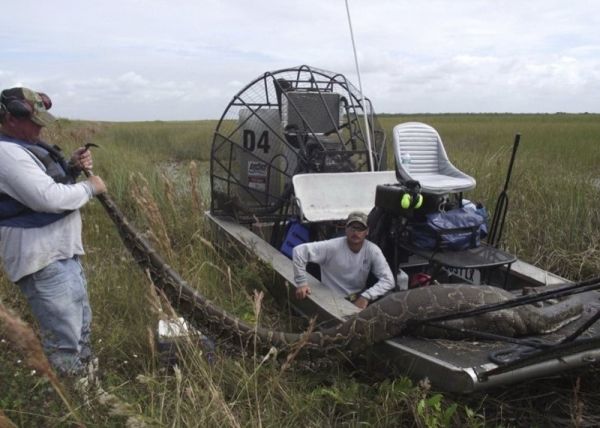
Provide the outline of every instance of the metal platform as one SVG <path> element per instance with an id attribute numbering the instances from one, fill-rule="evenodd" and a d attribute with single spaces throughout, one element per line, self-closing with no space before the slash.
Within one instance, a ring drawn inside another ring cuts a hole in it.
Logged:
<path id="1" fill-rule="evenodd" d="M 593 343 L 600 335 L 599 329 L 595 326 L 583 336 L 591 341 L 589 345 L 576 344 L 557 353 L 543 353 L 534 359 L 518 364 L 499 366 L 488 359 L 489 353 L 512 347 L 507 342 L 434 339 L 406 336 L 398 337 L 376 345 L 373 349 L 373 354 L 395 372 L 403 373 L 416 380 L 429 378 L 436 388 L 453 392 L 466 393 L 558 373 L 573 368 L 588 365 L 600 359 L 600 349 Z M 292 262 L 251 230 L 229 219 L 216 217 L 206 212 L 207 218 L 219 236 L 236 244 L 272 267 L 281 280 L 272 285 L 274 293 L 280 296 L 289 296 L 293 281 Z M 312 276 L 308 278 L 313 293 L 305 300 L 290 302 L 299 312 L 308 316 L 316 316 L 320 322 L 328 324 L 341 321 L 347 316 L 357 312 L 357 308 L 342 297 L 331 292 Z M 509 274 L 522 283 L 537 286 L 545 279 L 547 283 L 560 282 L 561 278 L 521 261 L 516 260 Z M 600 293 L 589 292 L 579 296 L 586 303 L 583 317 L 556 333 L 544 336 L 544 339 L 551 341 L 576 330 L 592 316 L 600 305 Z"/>

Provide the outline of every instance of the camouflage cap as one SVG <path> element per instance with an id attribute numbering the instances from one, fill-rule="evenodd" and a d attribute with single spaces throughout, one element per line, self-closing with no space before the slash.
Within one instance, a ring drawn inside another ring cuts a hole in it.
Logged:
<path id="1" fill-rule="evenodd" d="M 55 121 L 55 117 L 48 112 L 52 105 L 50 98 L 46 94 L 37 92 L 27 88 L 17 87 L 2 91 L 0 100 L 11 114 L 22 117 L 27 116 L 35 123 L 41 126 L 46 126 Z"/>
<path id="2" fill-rule="evenodd" d="M 368 227 L 367 220 L 368 219 L 367 215 L 362 212 L 358 211 L 354 211 L 349 214 L 346 221 L 346 226 L 350 226 L 350 224 L 355 223 L 359 223 L 365 227 Z"/>

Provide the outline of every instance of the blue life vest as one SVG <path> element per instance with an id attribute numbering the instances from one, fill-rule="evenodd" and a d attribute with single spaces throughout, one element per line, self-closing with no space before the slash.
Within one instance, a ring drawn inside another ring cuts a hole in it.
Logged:
<path id="1" fill-rule="evenodd" d="M 7 194 L 0 193 L 0 226 L 14 227 L 19 228 L 34 228 L 46 226 L 59 220 L 70 214 L 72 210 L 56 213 L 37 212 L 33 210 Z M 5 136 L 0 136 L 0 142 L 5 141 L 18 144 L 25 148 L 37 158 L 46 168 L 46 174 L 50 176 L 55 182 L 65 184 L 71 184 L 75 183 L 76 178 L 80 171 L 70 167 L 65 160 L 60 149 L 56 146 L 51 146 L 42 142 L 38 142 L 33 144 Z"/>

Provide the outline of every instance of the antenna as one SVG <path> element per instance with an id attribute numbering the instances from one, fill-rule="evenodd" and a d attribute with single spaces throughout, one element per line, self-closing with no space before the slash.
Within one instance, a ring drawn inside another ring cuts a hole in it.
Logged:
<path id="1" fill-rule="evenodd" d="M 371 140 L 370 135 L 370 131 L 367 114 L 367 108 L 361 81 L 359 66 L 356 49 L 350 12 L 349 7 L 348 0 L 345 0 L 345 2 L 348 20 L 353 50 L 356 69 L 357 74 L 358 78 L 359 88 L 361 95 L 361 103 L 363 107 L 363 111 L 366 134 L 367 142 L 367 147 L 369 155 L 369 162 L 371 171 L 375 171 L 375 166 L 373 160 Z"/>

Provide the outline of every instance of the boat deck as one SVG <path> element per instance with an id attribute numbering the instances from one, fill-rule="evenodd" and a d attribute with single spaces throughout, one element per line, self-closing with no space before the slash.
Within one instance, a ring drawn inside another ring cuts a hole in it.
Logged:
<path id="1" fill-rule="evenodd" d="M 579 345 L 556 353 L 545 351 L 534 358 L 513 364 L 499 365 L 489 360 L 490 353 L 510 349 L 514 344 L 500 341 L 431 339 L 406 335 L 389 340 L 374 347 L 374 354 L 384 355 L 394 368 L 398 368 L 404 373 L 417 380 L 427 377 L 439 388 L 456 392 L 469 392 L 558 372 L 571 368 L 589 364 L 600 359 L 600 343 Z M 272 267 L 287 285 L 274 288 L 274 294 L 288 298 L 293 277 L 292 264 L 288 258 L 246 227 L 229 220 L 215 217 L 208 213 L 207 217 L 217 230 Z M 291 302 L 299 312 L 307 316 L 317 315 L 320 325 L 329 325 L 357 312 L 357 308 L 344 298 L 328 291 L 314 276 L 308 279 L 312 290 L 311 296 L 304 300 Z M 510 275 L 520 282 L 532 286 L 565 283 L 564 279 L 519 260 L 511 266 Z M 557 332 L 542 336 L 543 340 L 553 343 L 574 332 L 600 309 L 600 292 L 591 291 L 578 296 L 584 303 L 584 313 L 580 318 Z M 581 338 L 600 339 L 600 326 L 593 326 Z"/>

